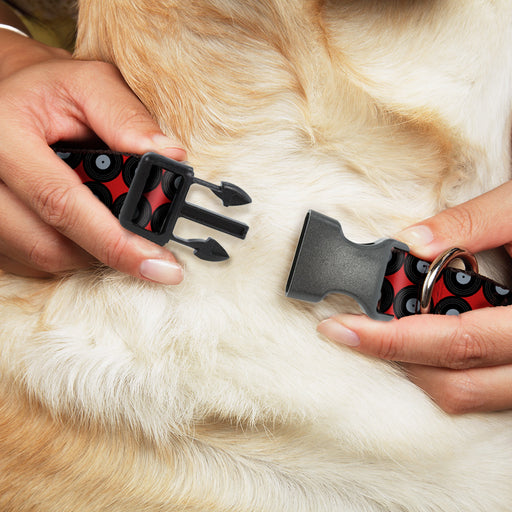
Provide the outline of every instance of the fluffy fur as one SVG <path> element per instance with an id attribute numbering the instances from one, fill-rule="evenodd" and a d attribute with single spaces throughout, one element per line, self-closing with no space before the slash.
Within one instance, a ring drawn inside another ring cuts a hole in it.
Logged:
<path id="1" fill-rule="evenodd" d="M 496 186 L 510 177 L 510 106 L 512 95 L 512 5 L 508 0 L 430 1 L 196 0 L 188 3 L 169 0 L 81 0 L 77 57 L 113 62 L 164 129 L 184 142 L 197 175 L 212 181 L 234 181 L 252 195 L 253 204 L 235 209 L 238 218 L 251 226 L 246 242 L 218 235 L 232 259 L 212 265 L 195 259 L 188 250 L 170 246 L 187 270 L 184 282 L 173 288 L 145 283 L 106 269 L 86 271 L 51 282 L 3 275 L 0 280 L 0 510 L 5 511 L 104 511 L 447 512 L 508 511 L 512 502 L 512 414 L 506 413 L 451 416 L 444 413 L 394 365 L 334 346 L 315 333 L 316 323 L 334 312 L 358 310 L 347 298 L 333 297 L 315 306 L 285 299 L 284 287 L 304 215 L 311 207 L 340 220 L 348 237 L 361 242 L 393 234 L 406 225 Z M 215 199 L 196 191 L 198 202 L 215 210 Z M 187 224 L 187 234 L 206 235 L 205 229 Z"/>

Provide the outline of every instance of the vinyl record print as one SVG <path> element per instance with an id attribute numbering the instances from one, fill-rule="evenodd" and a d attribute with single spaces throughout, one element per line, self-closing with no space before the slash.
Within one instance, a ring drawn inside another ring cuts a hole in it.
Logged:
<path id="1" fill-rule="evenodd" d="M 476 275 L 459 270 L 448 268 L 444 274 L 444 282 L 447 289 L 454 295 L 465 297 L 468 297 L 475 294 L 480 289 L 482 282 Z"/>
<path id="2" fill-rule="evenodd" d="M 395 296 L 393 303 L 394 315 L 398 318 L 413 315 L 418 313 L 420 309 L 420 305 L 418 297 L 418 287 L 414 285 L 401 289 Z"/>
<path id="3" fill-rule="evenodd" d="M 465 312 L 469 311 L 472 309 L 468 302 L 463 299 L 459 297 L 446 297 L 436 304 L 434 308 L 433 313 L 437 314 L 446 315 L 458 315 Z"/>
<path id="4" fill-rule="evenodd" d="M 122 170 L 123 166 L 123 159 L 121 154 L 111 153 L 86 153 L 83 159 L 83 168 L 87 175 L 93 180 L 103 182 L 109 182 L 118 176 Z"/>

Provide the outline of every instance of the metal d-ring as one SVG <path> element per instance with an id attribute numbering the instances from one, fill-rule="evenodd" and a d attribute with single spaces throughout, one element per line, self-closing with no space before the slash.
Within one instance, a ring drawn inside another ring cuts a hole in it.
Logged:
<path id="1" fill-rule="evenodd" d="M 423 284 L 420 299 L 420 313 L 424 314 L 429 313 L 430 309 L 433 290 L 434 285 L 441 273 L 453 260 L 458 259 L 462 260 L 464 263 L 466 271 L 478 272 L 478 264 L 474 255 L 465 249 L 455 247 L 447 250 L 441 254 L 433 261 L 428 270 Z"/>

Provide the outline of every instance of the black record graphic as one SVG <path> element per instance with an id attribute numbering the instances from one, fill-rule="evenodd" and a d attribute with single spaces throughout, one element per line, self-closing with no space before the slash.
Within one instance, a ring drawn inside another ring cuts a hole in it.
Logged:
<path id="1" fill-rule="evenodd" d="M 404 270 L 406 275 L 411 282 L 415 284 L 419 284 L 423 282 L 427 273 L 429 268 L 429 264 L 423 260 L 421 260 L 413 255 L 409 254 L 406 258 L 404 266 Z"/>
<path id="2" fill-rule="evenodd" d="M 112 196 L 108 188 L 104 185 L 100 183 L 91 181 L 84 184 L 93 192 L 96 197 L 110 209 L 112 206 Z"/>
<path id="3" fill-rule="evenodd" d="M 123 168 L 122 172 L 123 180 L 128 187 L 130 187 L 137 167 L 140 161 L 139 157 L 131 156 L 126 161 Z"/>
<path id="4" fill-rule="evenodd" d="M 123 166 L 123 159 L 121 154 L 111 153 L 87 153 L 84 158 L 83 162 L 83 166 L 86 173 L 91 179 L 102 182 L 107 182 L 112 180 L 120 174 Z"/>
<path id="5" fill-rule="evenodd" d="M 455 269 L 447 268 L 444 274 L 444 282 L 446 287 L 452 294 L 457 296 L 468 297 L 475 294 L 480 288 L 482 283 L 480 278 L 479 278 L 474 274 Z"/>
<path id="6" fill-rule="evenodd" d="M 166 170 L 163 174 L 162 181 L 162 189 L 166 197 L 171 201 L 173 201 L 183 181 L 182 176 L 176 174 L 171 171 Z"/>
<path id="7" fill-rule="evenodd" d="M 154 232 L 161 233 L 164 229 L 165 219 L 170 209 L 171 203 L 164 203 L 158 207 L 153 214 L 151 221 L 151 230 Z"/>
<path id="8" fill-rule="evenodd" d="M 447 297 L 438 302 L 434 308 L 432 312 L 436 314 L 447 315 L 457 315 L 471 310 L 471 307 L 468 302 L 463 299 L 459 297 Z"/>
<path id="9" fill-rule="evenodd" d="M 132 220 L 134 224 L 144 228 L 148 224 L 151 219 L 152 210 L 149 202 L 145 197 L 141 197 L 138 203 L 134 216 Z M 121 194 L 115 201 L 112 207 L 112 213 L 117 217 L 119 217 L 120 212 L 125 201 L 127 194 Z"/>
<path id="10" fill-rule="evenodd" d="M 393 303 L 394 315 L 398 318 L 419 313 L 418 286 L 411 285 L 402 289 L 396 293 Z"/>
<path id="11" fill-rule="evenodd" d="M 138 165 L 140 161 L 139 157 L 131 156 L 133 157 L 129 157 L 125 163 L 123 170 L 123 179 L 126 185 L 130 187 Z M 157 187 L 160 182 L 161 178 L 162 172 L 158 167 L 152 167 L 149 174 L 148 178 L 147 178 L 143 192 L 145 193 L 149 192 Z"/>
<path id="12" fill-rule="evenodd" d="M 384 279 L 381 290 L 381 295 L 378 306 L 378 311 L 382 313 L 386 312 L 393 304 L 394 294 L 394 290 L 392 285 L 388 279 Z"/>
<path id="13" fill-rule="evenodd" d="M 512 304 L 512 292 L 508 289 L 500 286 L 493 282 L 489 280 L 485 280 L 483 287 L 483 292 L 486 299 L 491 305 L 496 306 L 501 306 L 508 305 Z"/>
<path id="14" fill-rule="evenodd" d="M 397 250 L 392 250 L 390 258 L 386 268 L 385 275 L 391 275 L 397 272 L 402 267 L 405 257 L 405 252 Z"/>
<path id="15" fill-rule="evenodd" d="M 83 157 L 83 153 L 73 151 L 69 152 L 61 151 L 57 151 L 56 154 L 58 156 L 68 165 L 75 170 L 82 161 Z"/>

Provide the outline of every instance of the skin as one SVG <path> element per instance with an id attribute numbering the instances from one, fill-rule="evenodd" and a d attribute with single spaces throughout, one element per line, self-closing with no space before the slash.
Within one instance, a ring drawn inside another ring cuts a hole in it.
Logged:
<path id="1" fill-rule="evenodd" d="M 384 359 L 402 362 L 411 380 L 423 389 L 445 411 L 455 414 L 484 411 L 498 411 L 512 408 L 512 306 L 476 309 L 458 316 L 416 315 L 388 322 L 374 321 L 363 315 L 337 315 L 324 321 L 318 326 L 318 330 L 333 341 L 348 346 L 359 352 Z M 509 220 L 512 216 L 512 181 L 461 205 L 447 210 L 399 233 L 396 237 L 408 244 L 412 252 L 421 258 L 432 260 L 443 251 L 454 246 L 463 247 L 474 253 L 502 245 L 512 257 L 512 228 Z"/>
<path id="2" fill-rule="evenodd" d="M 142 154 L 150 150 L 177 160 L 185 160 L 186 154 L 178 142 L 167 138 L 135 95 L 130 91 L 118 71 L 110 64 L 73 60 L 67 51 L 50 47 L 7 30 L 0 30 L 0 130 L 2 137 L 0 153 L 0 268 L 5 271 L 27 276 L 45 277 L 89 266 L 99 261 L 113 268 L 139 278 L 177 285 L 183 278 L 182 268 L 169 251 L 125 230 L 111 213 L 80 181 L 77 175 L 52 152 L 49 145 L 61 140 L 86 141 L 101 138 L 112 150 Z M 0 10 L 0 23 L 8 23 L 12 18 L 3 17 Z"/>

